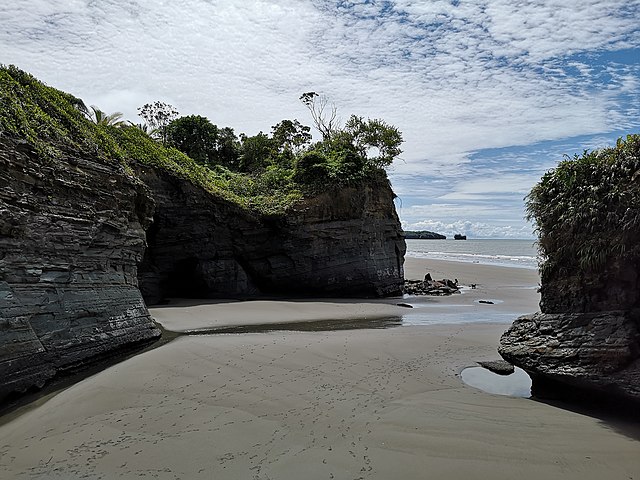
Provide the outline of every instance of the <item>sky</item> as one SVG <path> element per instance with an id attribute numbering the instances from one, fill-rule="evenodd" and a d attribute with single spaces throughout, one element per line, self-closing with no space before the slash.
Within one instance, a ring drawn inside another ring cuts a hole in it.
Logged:
<path id="1" fill-rule="evenodd" d="M 216 124 L 250 135 L 269 130 L 282 119 L 296 119 L 311 126 L 310 114 L 298 99 L 303 92 L 314 91 L 327 96 L 344 122 L 351 114 L 383 119 L 401 129 L 405 141 L 402 155 L 388 171 L 395 194 L 397 210 L 405 230 L 432 230 L 452 237 L 455 232 L 478 238 L 534 238 L 534 226 L 525 219 L 524 198 L 542 175 L 566 156 L 613 144 L 619 136 L 640 132 L 640 0 L 420 0 L 373 1 L 283 0 L 15 0 L 0 3 L 0 63 L 17 65 L 47 84 L 73 94 L 109 113 L 123 111 L 125 118 L 140 123 L 136 108 L 158 99 L 174 106 L 182 115 L 201 114 Z"/>

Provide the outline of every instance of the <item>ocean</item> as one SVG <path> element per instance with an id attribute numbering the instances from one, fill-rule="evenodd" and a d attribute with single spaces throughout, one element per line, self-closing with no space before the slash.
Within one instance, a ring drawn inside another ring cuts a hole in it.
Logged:
<path id="1" fill-rule="evenodd" d="M 537 251 L 534 240 L 493 239 L 443 240 L 406 239 L 407 249 L 406 256 L 410 257 L 457 261 L 511 267 L 517 267 L 534 269 L 538 268 Z"/>

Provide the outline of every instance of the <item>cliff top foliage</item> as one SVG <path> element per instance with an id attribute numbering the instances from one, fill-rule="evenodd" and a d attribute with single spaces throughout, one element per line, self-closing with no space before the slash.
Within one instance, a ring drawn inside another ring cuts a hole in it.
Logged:
<path id="1" fill-rule="evenodd" d="M 313 143 L 310 128 L 294 120 L 284 120 L 272 127 L 270 134 L 259 133 L 253 136 L 236 135 L 230 127 L 219 128 L 204 117 L 196 115 L 180 117 L 172 106 L 159 102 L 145 105 L 138 110 L 147 123 L 135 125 L 122 120 L 119 111 L 109 116 L 93 105 L 90 111 L 80 99 L 44 84 L 31 75 L 13 66 L 0 66 L 0 134 L 8 133 L 27 140 L 44 161 L 70 154 L 89 154 L 107 162 L 120 163 L 129 175 L 134 171 L 129 167 L 132 161 L 159 168 L 199 185 L 208 191 L 251 210 L 266 214 L 280 214 L 305 196 L 332 188 L 339 188 L 384 176 L 383 168 L 401 153 L 402 136 L 396 128 L 381 121 L 352 116 L 343 128 L 339 128 L 333 118 L 329 129 L 322 130 L 326 100 L 313 92 L 303 95 L 317 127 L 323 136 L 322 141 Z"/>
<path id="2" fill-rule="evenodd" d="M 568 274 L 572 272 L 596 273 L 616 258 L 621 262 L 628 258 L 637 258 L 640 253 L 640 245 L 637 240 L 640 229 L 640 135 L 629 135 L 618 140 L 616 146 L 588 152 L 564 160 L 554 169 L 545 174 L 526 198 L 528 217 L 535 221 L 539 237 L 539 247 L 542 258 L 541 270 L 543 274 L 550 273 Z"/>

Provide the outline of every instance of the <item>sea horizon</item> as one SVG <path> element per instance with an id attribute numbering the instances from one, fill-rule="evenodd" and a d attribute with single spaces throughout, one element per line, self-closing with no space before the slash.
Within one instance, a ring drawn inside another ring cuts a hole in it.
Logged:
<path id="1" fill-rule="evenodd" d="M 534 239 L 507 239 L 485 238 L 475 238 L 464 240 L 446 239 L 442 240 L 428 239 L 406 239 L 407 248 L 406 257 L 427 258 L 437 260 L 443 260 L 518 268 L 538 269 L 538 254 Z"/>

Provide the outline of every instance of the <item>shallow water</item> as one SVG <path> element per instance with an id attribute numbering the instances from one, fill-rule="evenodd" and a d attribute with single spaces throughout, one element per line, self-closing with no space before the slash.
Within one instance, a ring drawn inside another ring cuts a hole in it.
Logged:
<path id="1" fill-rule="evenodd" d="M 514 373 L 510 375 L 501 375 L 494 373 L 483 367 L 470 367 L 465 369 L 461 373 L 461 377 L 464 383 L 470 386 L 489 393 L 508 396 L 530 398 L 532 381 L 528 374 L 517 366 Z"/>
<path id="2" fill-rule="evenodd" d="M 310 332 L 364 329 L 383 329 L 395 327 L 403 325 L 403 317 L 394 317 L 370 318 L 361 318 L 347 319 L 273 323 L 216 327 L 190 330 L 177 334 L 180 335 L 197 335 L 230 334 L 261 333 L 275 331 L 299 331 Z"/>
<path id="3" fill-rule="evenodd" d="M 487 323 L 499 323 L 510 324 L 523 312 L 513 311 L 506 311 L 501 308 L 494 308 L 504 301 L 493 299 L 485 299 L 493 302 L 493 304 L 480 304 L 479 300 L 472 303 L 438 303 L 438 297 L 429 297 L 403 296 L 404 303 L 412 306 L 402 317 L 402 326 L 422 326 L 442 324 Z M 476 307 L 482 306 L 481 311 Z"/>
<path id="4" fill-rule="evenodd" d="M 455 313 L 429 312 L 419 312 L 403 315 L 402 322 L 402 326 L 421 326 L 445 324 L 452 325 L 470 323 L 497 323 L 510 324 L 519 315 L 509 312 L 505 313 L 495 312 L 488 312 L 481 314 L 474 310 L 470 310 L 468 313 L 457 311 Z"/>

